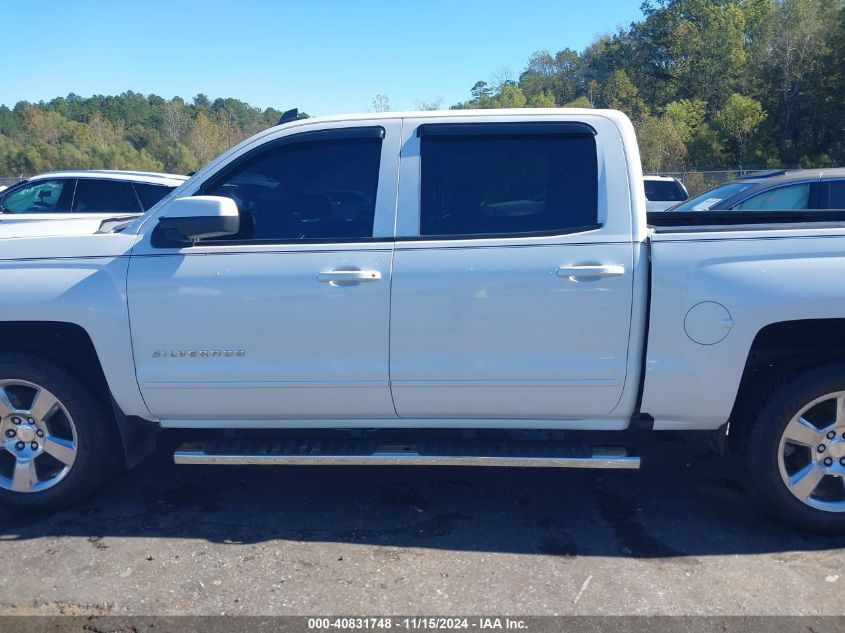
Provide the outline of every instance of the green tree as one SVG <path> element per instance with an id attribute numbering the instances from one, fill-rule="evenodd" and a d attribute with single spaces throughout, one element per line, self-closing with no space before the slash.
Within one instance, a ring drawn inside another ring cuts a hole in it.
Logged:
<path id="1" fill-rule="evenodd" d="M 623 111 L 632 119 L 637 121 L 645 114 L 647 109 L 645 104 L 639 95 L 639 91 L 629 78 L 624 70 L 616 70 L 609 76 L 601 92 L 604 103 L 607 107 Z"/>
<path id="2" fill-rule="evenodd" d="M 657 117 L 646 115 L 641 119 L 638 129 L 638 139 L 640 147 L 643 169 L 648 172 L 657 173 L 665 171 L 679 171 L 684 168 L 687 155 L 687 150 L 683 128 L 667 114 Z"/>
<path id="3" fill-rule="evenodd" d="M 116 125 L 110 121 L 98 110 L 91 115 L 88 124 L 88 129 L 93 140 L 101 150 L 107 150 L 117 145 L 123 138 L 124 125 L 120 120 Z"/>
<path id="4" fill-rule="evenodd" d="M 495 98 L 493 107 L 502 108 L 522 108 L 526 106 L 527 100 L 521 89 L 513 84 L 503 83 L 500 93 Z"/>
<path id="5" fill-rule="evenodd" d="M 636 78 L 641 85 L 647 83 L 650 77 L 657 77 L 667 83 L 671 90 L 665 91 L 666 97 L 697 98 L 704 100 L 713 111 L 719 108 L 745 75 L 746 48 L 745 16 L 737 1 L 689 0 L 664 0 L 657 5 L 648 1 L 642 6 L 646 17 L 634 48 L 644 48 L 635 67 L 640 76 Z"/>
<path id="6" fill-rule="evenodd" d="M 222 150 L 222 135 L 217 127 L 204 111 L 200 111 L 193 123 L 187 138 L 187 145 L 198 161 L 200 165 L 204 165 L 217 155 Z"/>
<path id="7" fill-rule="evenodd" d="M 532 96 L 529 100 L 530 107 L 541 108 L 550 108 L 555 107 L 555 97 L 549 92 L 541 92 Z"/>
<path id="8" fill-rule="evenodd" d="M 573 108 L 592 108 L 593 105 L 589 98 L 585 96 L 580 96 L 575 99 L 565 104 L 564 103 L 564 107 Z"/>
<path id="9" fill-rule="evenodd" d="M 62 135 L 62 117 L 56 113 L 50 112 L 46 112 L 39 108 L 27 107 L 23 112 L 23 118 L 26 130 L 35 140 L 51 145 L 57 145 Z"/>
<path id="10" fill-rule="evenodd" d="M 779 5 L 774 17 L 772 46 L 769 66 L 774 77 L 776 89 L 782 102 L 782 120 L 785 130 L 793 137 L 791 125 L 796 102 L 801 96 L 804 83 L 819 70 L 829 49 L 830 36 L 837 27 L 837 10 L 833 0 L 784 0 Z"/>
<path id="11" fill-rule="evenodd" d="M 752 98 L 741 95 L 734 92 L 728 99 L 724 107 L 716 114 L 716 122 L 724 129 L 734 146 L 737 165 L 742 169 L 745 148 L 748 141 L 767 116 L 760 103 Z"/>

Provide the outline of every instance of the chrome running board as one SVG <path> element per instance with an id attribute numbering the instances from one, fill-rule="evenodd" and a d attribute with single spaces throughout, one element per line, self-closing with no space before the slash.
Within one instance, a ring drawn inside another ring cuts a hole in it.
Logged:
<path id="1" fill-rule="evenodd" d="M 392 465 L 529 467 L 635 469 L 640 468 L 640 457 L 631 454 L 622 446 L 593 446 L 584 443 L 556 441 L 497 441 L 475 440 L 431 441 L 411 443 L 383 443 L 361 440 L 331 441 L 261 441 L 230 440 L 183 444 L 174 454 L 175 464 L 197 465 L 208 464 L 233 465 Z"/>

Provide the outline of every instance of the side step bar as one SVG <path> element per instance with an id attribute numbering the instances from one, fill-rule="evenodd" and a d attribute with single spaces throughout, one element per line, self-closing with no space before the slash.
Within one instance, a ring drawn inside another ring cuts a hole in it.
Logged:
<path id="1" fill-rule="evenodd" d="M 493 441 L 475 440 L 431 441 L 395 444 L 359 440 L 337 441 L 263 441 L 225 440 L 212 442 L 183 444 L 174 454 L 175 464 L 268 465 L 407 465 L 450 466 L 549 467 L 618 469 L 636 469 L 640 467 L 640 457 L 631 454 L 622 446 L 592 446 L 586 443 L 555 441 Z"/>

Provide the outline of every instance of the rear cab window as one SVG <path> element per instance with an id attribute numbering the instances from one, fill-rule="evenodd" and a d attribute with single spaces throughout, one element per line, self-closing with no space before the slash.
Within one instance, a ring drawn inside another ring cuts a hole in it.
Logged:
<path id="1" fill-rule="evenodd" d="M 531 123 L 503 124 L 434 124 L 420 126 L 420 236 L 433 238 L 562 234 L 598 227 L 598 177 L 595 137 L 588 126 L 576 124 L 551 124 L 541 127 Z"/>

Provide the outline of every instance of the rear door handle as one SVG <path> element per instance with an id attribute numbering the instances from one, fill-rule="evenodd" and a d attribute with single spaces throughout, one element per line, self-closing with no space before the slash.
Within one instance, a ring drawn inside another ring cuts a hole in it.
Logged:
<path id="1" fill-rule="evenodd" d="M 570 278 L 597 278 L 621 276 L 625 274 L 625 268 L 621 265 L 574 265 L 572 266 L 562 266 L 558 268 L 557 273 L 559 277 Z"/>
<path id="2" fill-rule="evenodd" d="M 381 279 L 381 272 L 376 270 L 331 270 L 318 273 L 317 281 L 330 283 L 335 282 L 366 282 L 377 281 Z"/>

